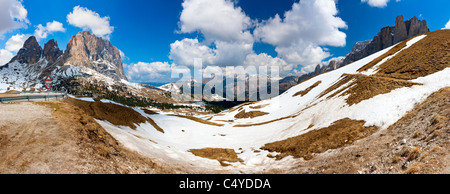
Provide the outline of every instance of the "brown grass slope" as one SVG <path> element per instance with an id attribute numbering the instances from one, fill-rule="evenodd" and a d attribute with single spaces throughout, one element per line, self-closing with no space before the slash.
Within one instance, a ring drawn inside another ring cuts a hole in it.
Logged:
<path id="1" fill-rule="evenodd" d="M 427 36 L 407 49 L 401 52 L 391 59 L 380 65 L 379 70 L 375 75 L 378 76 L 388 77 L 407 80 L 416 79 L 416 78 L 426 76 L 442 70 L 450 66 L 450 30 L 439 30 L 427 33 L 426 34 Z"/>
<path id="2" fill-rule="evenodd" d="M 253 118 L 266 115 L 270 113 L 268 113 L 260 111 L 251 111 L 247 112 L 244 110 L 243 110 L 234 116 L 236 119 L 249 118 Z"/>
<path id="3" fill-rule="evenodd" d="M 341 96 L 350 95 L 346 100 L 347 105 L 351 105 L 356 104 L 364 100 L 369 99 L 377 95 L 382 94 L 388 93 L 393 90 L 399 88 L 406 87 L 410 87 L 414 85 L 421 85 L 419 84 L 404 80 L 391 78 L 382 77 L 374 76 L 368 76 L 360 74 L 344 74 L 340 80 L 320 94 L 319 98 L 333 91 L 335 92 L 328 96 L 328 99 L 338 95 Z M 341 86 L 350 82 L 352 82 L 346 87 L 344 87 L 336 91 L 334 91 Z"/>
<path id="4" fill-rule="evenodd" d="M 368 70 L 372 68 L 377 64 L 387 57 L 393 55 L 398 52 L 405 47 L 406 47 L 406 43 L 410 40 L 414 38 L 415 37 L 412 37 L 404 41 L 399 43 L 384 54 L 378 57 L 372 61 L 365 65 L 359 69 L 358 68 L 358 72 L 362 72 Z"/>
<path id="5" fill-rule="evenodd" d="M 141 114 L 130 108 L 111 103 L 104 103 L 98 100 L 92 102 L 84 101 L 70 98 L 66 101 L 78 107 L 84 111 L 88 115 L 100 120 L 104 120 L 109 122 L 112 124 L 122 126 L 127 126 L 135 130 L 138 125 L 142 123 L 148 122 L 160 132 L 164 133 L 164 130 L 155 123 L 152 119 L 142 116 Z"/>
<path id="6" fill-rule="evenodd" d="M 377 131 L 377 127 L 364 127 L 364 121 L 357 121 L 346 118 L 337 121 L 328 127 L 311 131 L 301 135 L 276 142 L 266 144 L 261 148 L 273 152 L 278 152 L 282 153 L 276 157 L 278 158 L 282 158 L 286 156 L 291 155 L 297 158 L 302 157 L 305 159 L 311 159 L 313 153 L 322 153 L 330 149 L 336 149 L 348 145 L 357 140 L 368 136 Z"/>
<path id="7" fill-rule="evenodd" d="M 379 174 L 377 173 L 399 174 L 404 173 L 408 174 L 415 173 L 427 174 L 432 173 L 441 173 L 446 174 L 450 173 L 450 87 L 446 87 L 434 93 L 395 123 L 385 130 L 377 132 L 365 138 L 358 140 L 351 145 L 329 151 L 329 152 L 316 155 L 310 160 L 306 161 L 296 168 L 291 170 L 292 173 L 324 173 L 328 174 L 337 173 L 348 173 L 352 174 L 361 173 Z"/>
<path id="8" fill-rule="evenodd" d="M 348 105 L 356 104 L 364 100 L 369 99 L 377 95 L 388 93 L 396 88 L 409 87 L 419 84 L 407 80 L 414 79 L 432 74 L 442 70 L 450 66 L 450 30 L 440 30 L 432 32 L 426 33 L 427 36 L 415 44 L 399 53 L 379 66 L 376 74 L 368 76 L 360 74 L 352 75 L 344 74 L 341 79 L 319 95 L 319 98 L 333 92 L 333 93 L 326 98 L 331 98 L 340 94 L 339 96 L 350 95 L 346 100 Z M 394 47 L 388 52 L 369 63 L 358 70 L 360 72 L 370 69 L 385 58 L 394 54 L 406 46 L 406 42 L 412 39 L 412 38 L 400 43 Z M 337 90 L 338 88 L 346 83 L 350 83 L 348 86 Z"/>
<path id="9" fill-rule="evenodd" d="M 221 127 L 219 126 L 224 126 L 224 124 L 221 124 L 213 122 L 199 118 L 191 116 L 183 115 L 176 115 L 172 114 L 169 116 L 174 116 L 187 119 L 200 123 L 210 125 L 217 126 Z"/>
<path id="10" fill-rule="evenodd" d="M 217 148 L 205 148 L 201 149 L 193 149 L 187 150 L 197 156 L 206 158 L 211 159 L 218 160 L 221 165 L 223 166 L 227 166 L 229 165 L 223 162 L 243 162 L 243 160 L 239 158 L 238 158 L 237 154 L 233 149 Z"/>
<path id="11" fill-rule="evenodd" d="M 1 106 L 0 109 L 17 116 L 0 119 L 0 173 L 33 173 L 79 173 L 83 174 L 140 173 L 176 173 L 174 169 L 154 162 L 150 159 L 124 147 L 104 129 L 90 116 L 78 107 L 66 101 L 56 102 L 20 103 L 7 106 Z M 23 112 L 23 108 L 28 111 Z"/>
<path id="12" fill-rule="evenodd" d="M 300 95 L 301 97 L 305 95 L 314 88 L 321 84 L 323 82 L 319 81 L 315 83 L 306 89 L 295 93 L 293 96 L 294 97 L 298 96 Z"/>

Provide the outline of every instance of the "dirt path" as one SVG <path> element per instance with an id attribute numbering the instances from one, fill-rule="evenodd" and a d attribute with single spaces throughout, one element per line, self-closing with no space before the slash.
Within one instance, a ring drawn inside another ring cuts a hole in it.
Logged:
<path id="1" fill-rule="evenodd" d="M 27 102 L 7 104 L 0 104 L 0 174 L 9 173 L 87 173 L 173 173 L 177 171 L 156 163 L 136 153 L 124 148 L 91 118 L 70 105 L 61 101 L 36 103 Z"/>

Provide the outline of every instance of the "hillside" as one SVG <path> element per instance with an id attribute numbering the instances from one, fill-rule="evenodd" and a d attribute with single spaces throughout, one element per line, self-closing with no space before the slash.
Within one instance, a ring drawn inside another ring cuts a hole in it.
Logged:
<path id="1" fill-rule="evenodd" d="M 290 79 L 296 79 L 298 83 L 325 72 L 331 71 L 337 69 L 364 58 L 370 55 L 394 45 L 405 40 L 423 33 L 429 32 L 426 20 L 420 20 L 415 16 L 405 21 L 403 16 L 399 14 L 396 18 L 394 26 L 387 26 L 383 27 L 377 35 L 373 39 L 369 40 L 356 42 L 353 47 L 350 53 L 343 57 L 338 57 L 332 60 L 327 64 L 318 64 L 313 72 L 296 77 L 296 76 Z M 285 87 L 290 88 L 294 84 L 284 83 Z"/>
<path id="2" fill-rule="evenodd" d="M 134 152 L 122 146 L 97 123 L 94 119 L 72 104 L 60 101 L 61 102 L 29 102 L 6 104 L 0 105 L 0 174 L 80 174 L 129 173 L 176 173 L 177 171 Z"/>
<path id="3" fill-rule="evenodd" d="M 49 40 L 42 48 L 34 36 L 29 37 L 24 43 L 22 48 L 18 52 L 7 64 L 0 64 L 0 94 L 9 90 L 26 91 L 34 90 L 45 91 L 45 78 L 49 75 L 52 79 L 52 91 L 65 91 L 72 95 L 99 96 L 103 98 L 107 98 L 125 103 L 125 99 L 130 98 L 130 104 L 147 103 L 147 104 L 155 102 L 169 103 L 173 102 L 168 93 L 142 84 L 132 83 L 128 82 L 123 69 L 123 65 L 119 49 L 112 45 L 110 41 L 101 38 L 87 31 L 82 31 L 72 37 L 66 47 L 65 51 L 60 50 L 57 42 L 53 39 Z"/>
<path id="4" fill-rule="evenodd" d="M 310 173 L 448 173 L 450 168 L 448 162 L 450 123 L 449 105 L 450 71 L 450 30 L 439 30 L 412 37 L 341 68 L 312 77 L 291 88 L 281 95 L 270 99 L 242 104 L 216 114 L 205 112 L 192 115 L 185 111 L 161 110 L 175 105 L 143 101 L 139 98 L 120 98 L 116 93 L 132 96 L 130 91 L 115 84 L 110 85 L 111 89 L 101 84 L 109 80 L 136 88 L 135 94 L 145 91 L 143 86 L 129 83 L 125 79 L 118 82 L 106 75 L 97 72 L 86 79 L 82 77 L 74 78 L 83 85 L 78 92 L 97 92 L 99 98 L 69 96 L 65 101 L 38 103 L 14 103 L 1 105 L 0 134 L 0 150 L 1 154 L 0 173 Z M 1 70 L 7 75 L 11 68 L 30 65 L 17 60 L 35 61 L 34 57 L 18 57 Z M 155 105 L 151 108 L 141 108 L 148 104 Z M 22 113 L 25 106 L 30 110 Z M 37 46 L 30 40 L 29 45 Z M 110 96 L 113 100 L 103 99 Z"/>
<path id="5" fill-rule="evenodd" d="M 157 161 L 166 163 L 175 168 L 188 168 L 194 172 L 263 173 L 279 173 L 296 171 L 301 173 L 320 172 L 357 173 L 448 172 L 448 163 L 432 164 L 440 167 L 431 171 L 424 160 L 429 157 L 434 160 L 448 158 L 447 154 L 449 133 L 448 97 L 447 93 L 450 86 L 450 71 L 449 64 L 450 30 L 440 30 L 413 37 L 339 69 L 316 76 L 293 87 L 278 97 L 253 103 L 246 103 L 214 115 L 205 115 L 196 117 L 149 113 L 137 108 L 131 108 L 143 116 L 152 120 L 138 123 L 132 127 L 97 118 L 99 124 L 123 145 Z M 343 154 L 349 149 L 361 151 L 356 158 L 361 161 L 357 166 L 347 162 Z M 338 162 L 327 162 L 318 172 L 317 161 L 324 157 L 338 157 Z M 368 145 L 374 145 L 372 149 L 379 148 L 377 152 L 370 153 L 364 150 Z M 389 172 L 385 164 L 393 161 L 395 163 Z M 394 146 L 381 147 L 380 142 L 388 142 Z M 417 124 L 417 117 L 424 118 Z M 434 102 L 439 102 L 442 106 L 437 106 Z M 384 158 L 376 158 L 380 153 Z M 337 168 L 338 163 L 342 168 Z"/>

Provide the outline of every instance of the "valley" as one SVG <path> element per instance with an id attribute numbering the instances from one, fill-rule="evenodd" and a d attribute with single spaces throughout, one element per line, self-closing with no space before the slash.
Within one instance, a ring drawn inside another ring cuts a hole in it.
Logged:
<path id="1" fill-rule="evenodd" d="M 6 64 L 0 67 L 0 99 L 6 99 L 29 95 L 64 94 L 64 98 L 18 101 L 2 101 L 0 105 L 0 173 L 42 173 L 46 174 L 79 173 L 186 174 L 195 173 L 216 174 L 220 173 L 243 174 L 333 174 L 375 174 L 450 173 L 449 158 L 450 140 L 450 29 L 430 31 L 424 22 L 414 17 L 406 21 L 399 15 L 394 26 L 383 28 L 373 40 L 358 42 L 348 55 L 326 65 L 318 65 L 315 71 L 298 77 L 292 76 L 281 79 L 281 95 L 250 102 L 250 90 L 243 89 L 246 101 L 225 101 L 224 97 L 216 94 L 199 97 L 201 101 L 180 101 L 174 96 L 181 92 L 180 86 L 187 84 L 192 91 L 194 87 L 205 87 L 205 80 L 182 83 L 170 83 L 155 87 L 144 84 L 130 82 L 126 77 L 120 51 L 107 40 L 86 31 L 79 32 L 70 39 L 65 51 L 59 49 L 56 41 L 52 39 L 42 49 L 35 36 L 29 37 L 17 54 Z M 51 89 L 44 89 L 46 75 L 54 77 Z M 203 94 L 189 93 L 186 97 L 195 97 Z"/>

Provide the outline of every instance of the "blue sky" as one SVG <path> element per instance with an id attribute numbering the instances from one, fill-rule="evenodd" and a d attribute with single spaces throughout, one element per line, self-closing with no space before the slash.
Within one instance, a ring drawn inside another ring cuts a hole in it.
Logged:
<path id="1" fill-rule="evenodd" d="M 18 51 L 8 43 L 14 37 L 19 40 L 24 37 L 37 34 L 38 28 L 43 36 L 38 39 L 42 47 L 49 39 L 57 40 L 60 48 L 64 50 L 72 35 L 83 30 L 96 31 L 98 36 L 108 39 L 125 54 L 126 70 L 131 81 L 144 82 L 167 81 L 171 77 L 168 68 L 172 65 L 190 67 L 189 58 L 202 57 L 206 65 L 254 65 L 258 63 L 279 64 L 285 68 L 284 76 L 308 72 L 318 63 L 334 57 L 343 56 L 349 52 L 356 41 L 372 39 L 383 26 L 394 26 L 396 15 L 402 15 L 407 19 L 416 16 L 421 20 L 425 19 L 431 31 L 444 28 L 450 19 L 450 0 L 341 0 L 337 1 L 329 0 L 200 0 L 95 0 L 0 0 L 0 12 L 10 9 L 17 9 L 17 15 L 12 22 L 0 18 L 0 46 L 2 57 L 6 58 Z M 86 16 L 91 23 L 78 17 Z M 69 14 L 75 15 L 69 21 Z M 323 6 L 317 7 L 318 2 Z M 106 24 L 105 28 L 99 27 Z"/>

